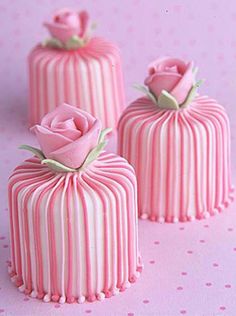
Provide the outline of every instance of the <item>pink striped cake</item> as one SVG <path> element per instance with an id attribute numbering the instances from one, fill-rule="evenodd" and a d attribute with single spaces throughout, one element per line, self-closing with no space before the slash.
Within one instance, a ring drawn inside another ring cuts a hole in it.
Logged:
<path id="1" fill-rule="evenodd" d="M 189 80 L 186 80 L 188 65 L 180 61 L 165 58 L 157 61 L 149 67 L 149 76 L 154 76 L 145 81 L 147 88 L 141 87 L 147 93 L 147 97 L 140 98 L 132 103 L 124 112 L 119 122 L 118 129 L 118 152 L 128 160 L 135 168 L 138 184 L 138 205 L 140 217 L 160 222 L 174 222 L 201 219 L 222 211 L 233 200 L 233 188 L 231 182 L 230 157 L 230 131 L 229 120 L 224 108 L 214 100 L 206 96 L 199 96 L 189 93 L 185 101 L 178 101 Z M 163 63 L 169 64 L 169 67 L 162 68 Z M 199 87 L 193 81 L 190 86 Z M 177 76 L 177 82 L 172 83 Z M 176 63 L 179 67 L 174 67 Z"/>
<path id="2" fill-rule="evenodd" d="M 48 302 L 53 301 L 63 303 L 67 303 L 101 300 L 115 295 L 129 287 L 138 278 L 142 268 L 138 247 L 137 234 L 137 213 L 136 180 L 133 168 L 125 159 L 114 154 L 109 154 L 103 151 L 95 160 L 85 167 L 85 163 L 77 171 L 59 170 L 63 164 L 56 165 L 56 169 L 52 169 L 52 160 L 42 158 L 42 151 L 34 151 L 38 157 L 29 158 L 15 169 L 9 180 L 9 200 L 11 244 L 11 262 L 10 275 L 13 282 L 18 286 L 20 291 Z M 36 126 L 36 135 L 41 143 L 42 126 L 45 135 L 47 125 Z M 53 127 L 55 131 L 62 127 L 61 122 Z M 49 155 L 44 144 L 40 143 L 41 149 Z M 62 115 L 69 109 L 64 106 L 61 110 Z M 79 137 L 79 143 L 83 143 L 83 137 Z M 91 135 L 87 134 L 87 144 Z M 48 140 L 52 133 L 48 132 Z M 68 149 L 68 145 L 63 148 Z"/>
<path id="3" fill-rule="evenodd" d="M 51 33 L 57 37 L 55 42 L 49 40 L 43 44 L 37 45 L 31 52 L 28 59 L 29 69 L 29 122 L 30 126 L 39 123 L 44 115 L 52 110 L 59 104 L 65 102 L 87 111 L 101 120 L 104 127 L 109 127 L 116 128 L 119 117 L 124 107 L 124 94 L 123 77 L 119 49 L 112 43 L 104 39 L 97 37 L 85 38 L 84 42 L 77 45 L 69 45 L 60 47 L 58 43 L 59 35 L 52 32 L 48 25 L 46 25 Z"/>

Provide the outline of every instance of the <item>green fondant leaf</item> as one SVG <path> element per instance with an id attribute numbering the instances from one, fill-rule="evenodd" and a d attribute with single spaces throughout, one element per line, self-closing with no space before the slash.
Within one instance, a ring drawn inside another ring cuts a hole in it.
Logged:
<path id="1" fill-rule="evenodd" d="M 55 48 L 63 48 L 63 43 L 59 40 L 57 38 L 53 38 L 53 37 L 51 38 L 46 40 L 41 44 L 44 46 Z"/>
<path id="2" fill-rule="evenodd" d="M 97 27 L 97 23 L 95 22 L 93 22 L 87 29 L 83 37 L 84 41 L 84 44 L 86 44 L 89 40 L 91 37 L 93 32 Z"/>
<path id="3" fill-rule="evenodd" d="M 41 164 L 45 164 L 51 169 L 57 172 L 74 172 L 79 171 L 86 166 L 96 159 L 104 148 L 106 146 L 107 142 L 105 139 L 105 137 L 108 133 L 112 131 L 112 129 L 111 128 L 107 128 L 103 130 L 102 130 L 99 136 L 98 145 L 90 151 L 86 158 L 84 162 L 78 169 L 74 169 L 66 166 L 64 165 L 59 162 L 52 159 L 46 159 L 42 151 L 36 148 L 26 145 L 22 145 L 18 148 L 23 149 L 25 149 L 31 152 L 35 155 L 41 160 Z"/>
<path id="4" fill-rule="evenodd" d="M 80 168 L 77 170 L 83 169 L 85 167 L 97 158 L 106 145 L 107 142 L 106 141 L 102 141 L 104 142 L 100 142 L 95 148 L 93 148 L 87 156 L 84 162 Z"/>
<path id="5" fill-rule="evenodd" d="M 45 164 L 50 168 L 55 171 L 60 172 L 75 172 L 76 170 L 77 169 L 70 168 L 54 160 L 50 159 L 45 159 L 40 162 L 43 164 Z"/>
<path id="6" fill-rule="evenodd" d="M 106 146 L 107 142 L 105 139 L 105 137 L 108 133 L 112 131 L 112 128 L 106 128 L 101 131 L 98 142 L 98 145 L 90 151 L 81 167 L 78 170 L 82 169 L 92 162 L 93 161 L 99 156 L 101 152 L 104 148 Z"/>
<path id="7" fill-rule="evenodd" d="M 55 48 L 70 50 L 72 49 L 76 49 L 85 45 L 85 40 L 81 38 L 76 35 L 74 35 L 65 43 L 67 44 L 62 43 L 59 39 L 53 37 L 44 41 L 42 44 L 43 46 Z"/>
<path id="8" fill-rule="evenodd" d="M 85 43 L 83 39 L 75 35 L 73 36 L 67 41 L 65 45 L 66 49 L 70 50 L 71 49 L 76 49 L 80 47 L 84 46 Z"/>
<path id="9" fill-rule="evenodd" d="M 198 67 L 193 67 L 192 72 L 193 72 L 193 76 L 197 76 L 196 75 L 199 69 Z"/>
<path id="10" fill-rule="evenodd" d="M 41 160 L 45 159 L 45 157 L 42 151 L 34 147 L 27 145 L 22 145 L 18 148 L 21 149 L 27 150 L 31 152 Z"/>
<path id="11" fill-rule="evenodd" d="M 98 143 L 104 142 L 105 140 L 105 136 L 112 131 L 112 128 L 106 128 L 102 130 L 99 137 Z"/>
<path id="12" fill-rule="evenodd" d="M 158 98 L 158 106 L 163 109 L 179 109 L 179 107 L 178 103 L 174 97 L 165 90 L 162 90 L 162 91 Z"/>
<path id="13" fill-rule="evenodd" d="M 151 92 L 150 91 L 146 86 L 138 84 L 134 84 L 133 87 L 138 90 L 145 94 L 145 95 L 149 97 L 149 98 L 153 103 L 157 104 L 157 100 L 154 94 Z"/>
<path id="14" fill-rule="evenodd" d="M 205 80 L 200 80 L 194 85 L 193 86 L 188 95 L 186 99 L 180 106 L 182 108 L 186 108 L 188 104 L 192 102 L 195 97 L 197 93 L 198 88 L 199 88 L 204 81 Z"/>

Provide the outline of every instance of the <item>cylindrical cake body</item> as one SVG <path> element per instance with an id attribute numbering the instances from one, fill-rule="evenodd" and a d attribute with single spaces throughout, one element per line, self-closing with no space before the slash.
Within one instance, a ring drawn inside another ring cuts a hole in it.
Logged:
<path id="1" fill-rule="evenodd" d="M 230 129 L 228 117 L 223 107 L 207 97 L 197 97 L 187 108 L 176 110 L 164 110 L 159 108 L 147 98 L 141 98 L 132 103 L 123 113 L 118 126 L 118 152 L 134 166 L 136 172 L 138 184 L 138 205 L 140 217 L 162 222 L 164 221 L 171 222 L 191 220 L 195 218 L 201 219 L 218 212 L 228 205 L 232 198 L 233 189 L 230 174 Z"/>
<path id="2" fill-rule="evenodd" d="M 117 47 L 109 42 L 99 38 L 92 38 L 85 46 L 75 50 L 63 50 L 50 48 L 39 45 L 34 48 L 30 54 L 28 59 L 29 67 L 29 124 L 32 125 L 39 123 L 44 115 L 52 110 L 57 106 L 65 102 L 87 111 L 101 120 L 104 127 L 109 127 L 116 128 L 119 117 L 124 107 L 125 102 L 124 97 L 124 88 L 121 61 L 119 51 Z"/>
<path id="3" fill-rule="evenodd" d="M 42 298 L 46 301 L 77 302 L 100 300 L 105 297 L 109 297 L 129 287 L 130 283 L 135 282 L 141 270 L 140 258 L 137 237 L 137 218 L 136 179 L 133 169 L 124 159 L 113 154 L 102 153 L 99 158 L 84 171 L 77 173 L 55 173 L 45 166 L 36 158 L 29 159 L 16 168 L 9 180 L 9 194 L 11 241 L 11 252 L 12 262 L 10 271 L 12 279 L 20 289 L 34 297 Z"/>

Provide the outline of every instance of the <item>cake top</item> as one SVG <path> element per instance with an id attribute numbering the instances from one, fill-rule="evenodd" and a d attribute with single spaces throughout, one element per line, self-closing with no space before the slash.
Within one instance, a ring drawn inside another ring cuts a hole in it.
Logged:
<path id="1" fill-rule="evenodd" d="M 145 86 L 140 85 L 136 85 L 136 87 L 143 92 L 159 107 L 163 109 L 168 109 L 177 110 L 181 108 L 185 108 L 195 97 L 197 93 L 198 88 L 202 82 L 202 80 L 196 82 L 195 78 L 197 70 L 192 61 L 187 63 L 182 60 L 175 58 L 163 57 L 156 60 L 149 65 L 148 70 L 148 75 L 144 82 Z"/>
<path id="2" fill-rule="evenodd" d="M 100 120 L 96 119 L 88 113 L 73 106 L 67 104 L 63 104 L 44 116 L 40 125 L 34 125 L 31 129 L 35 134 L 39 143 L 41 150 L 27 145 L 22 145 L 20 148 L 28 150 L 32 152 L 40 159 L 42 164 L 47 164 L 48 167 L 58 172 L 77 172 L 82 170 L 89 164 L 97 158 L 106 145 L 105 135 L 112 130 L 109 128 L 102 130 Z"/>
<path id="3" fill-rule="evenodd" d="M 90 25 L 89 20 L 89 14 L 85 11 L 77 12 L 77 11 L 66 8 L 56 11 L 53 17 L 52 16 L 52 21 L 44 23 L 50 34 L 51 38 L 47 40 L 43 43 L 44 46 L 68 50 L 77 49 L 84 46 L 89 41 L 90 37 L 90 33 L 95 24 Z"/>

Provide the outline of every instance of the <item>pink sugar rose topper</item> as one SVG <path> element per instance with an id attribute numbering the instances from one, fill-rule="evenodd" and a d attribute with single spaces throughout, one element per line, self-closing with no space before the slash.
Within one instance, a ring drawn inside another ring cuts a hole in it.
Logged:
<path id="1" fill-rule="evenodd" d="M 54 170 L 63 172 L 77 171 L 97 158 L 97 157 L 106 145 L 105 135 L 111 131 L 111 129 L 107 129 L 101 130 L 101 122 L 88 113 L 76 107 L 64 104 L 44 116 L 40 125 L 36 125 L 30 129 L 36 134 L 36 136 L 42 151 L 36 148 L 31 147 L 27 145 L 23 145 L 19 148 L 30 150 L 41 159 L 41 162 L 46 164 Z"/>
<path id="2" fill-rule="evenodd" d="M 88 27 L 89 16 L 86 11 L 77 12 L 66 8 L 60 10 L 56 12 L 53 18 L 53 22 L 45 22 L 44 24 L 50 32 L 52 39 L 46 41 L 46 45 L 50 46 L 65 48 L 69 49 L 76 48 L 80 46 L 83 46 L 85 39 Z"/>
<path id="3" fill-rule="evenodd" d="M 183 108 L 192 101 L 196 94 L 197 88 L 201 85 L 202 81 L 195 83 L 195 77 L 197 69 L 193 67 L 193 62 L 186 63 L 180 59 L 165 57 L 163 57 L 151 63 L 148 68 L 149 74 L 144 83 L 147 86 L 136 86 L 144 92 L 161 108 L 172 109 L 176 109 Z"/>

